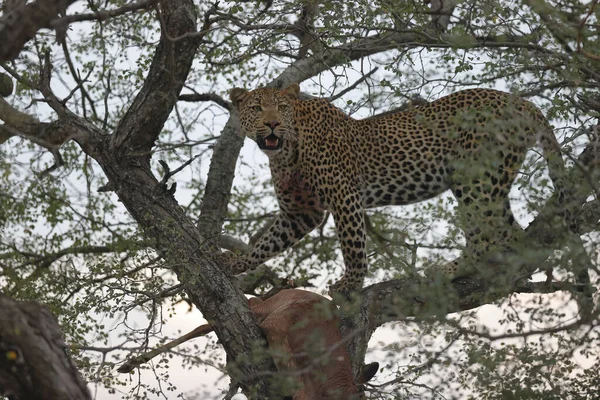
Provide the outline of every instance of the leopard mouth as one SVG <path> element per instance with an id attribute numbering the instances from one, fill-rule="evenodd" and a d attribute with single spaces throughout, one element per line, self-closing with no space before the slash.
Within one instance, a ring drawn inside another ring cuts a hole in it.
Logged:
<path id="1" fill-rule="evenodd" d="M 258 147 L 262 150 L 280 150 L 283 144 L 283 139 L 279 137 L 272 133 L 265 137 L 259 136 L 258 135 L 257 140 Z"/>

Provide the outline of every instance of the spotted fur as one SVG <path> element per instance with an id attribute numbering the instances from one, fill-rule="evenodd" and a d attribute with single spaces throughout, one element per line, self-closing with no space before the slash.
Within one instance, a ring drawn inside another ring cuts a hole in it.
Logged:
<path id="1" fill-rule="evenodd" d="M 514 219 L 510 206 L 508 193 L 528 150 L 539 138 L 545 153 L 560 154 L 560 148 L 546 119 L 533 104 L 512 94 L 489 89 L 472 89 L 457 92 L 430 103 L 412 107 L 405 111 L 359 120 L 353 119 L 323 99 L 298 100 L 299 86 L 293 85 L 283 90 L 262 88 L 249 92 L 243 89 L 233 89 L 229 96 L 238 110 L 243 132 L 257 143 L 269 157 L 270 167 L 280 210 L 274 222 L 249 253 L 236 259 L 231 265 L 232 273 L 239 273 L 257 266 L 293 245 L 322 222 L 326 211 L 333 215 L 346 268 L 343 278 L 333 286 L 333 292 L 347 293 L 361 288 L 367 269 L 366 239 L 364 209 L 373 207 L 410 204 L 432 198 L 450 189 L 458 201 L 458 221 L 465 234 L 467 245 L 462 260 L 448 264 L 441 271 L 452 279 L 465 274 L 458 267 L 467 258 L 478 258 L 493 248 L 506 245 L 513 234 Z"/>

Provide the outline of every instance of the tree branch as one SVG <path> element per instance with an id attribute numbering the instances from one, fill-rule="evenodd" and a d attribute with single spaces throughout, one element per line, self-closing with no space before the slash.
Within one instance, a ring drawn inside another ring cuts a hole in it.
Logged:
<path id="1" fill-rule="evenodd" d="M 32 260 L 27 263 L 30 264 L 37 264 L 37 268 L 44 269 L 49 267 L 53 263 L 66 255 L 89 254 L 100 254 L 113 253 L 122 250 L 122 245 L 116 244 L 117 245 L 99 246 L 80 246 L 68 247 L 49 254 L 41 255 L 30 253 L 25 253 L 15 248 L 14 251 L 2 254 L 0 254 L 0 260 L 14 258 L 16 253 Z"/>
<path id="2" fill-rule="evenodd" d="M 11 126 L 16 129 L 23 131 L 27 133 L 31 133 L 35 128 L 39 126 L 40 122 L 33 117 L 27 114 L 17 110 L 10 105 L 7 101 L 0 97 L 0 120 Z"/>
<path id="3" fill-rule="evenodd" d="M 149 167 L 150 151 L 154 142 L 176 101 L 190 69 L 199 38 L 186 37 L 186 33 L 195 32 L 194 10 L 195 6 L 191 0 L 170 0 L 162 3 L 163 32 L 146 81 L 117 128 L 112 142 L 89 151 L 104 171 L 120 200 L 137 222 L 160 255 L 167 260 L 194 304 L 211 323 L 228 356 L 230 374 L 248 390 L 260 398 L 270 397 L 270 381 L 264 377 L 276 371 L 273 361 L 264 351 L 256 357 L 249 357 L 260 343 L 264 343 L 264 338 L 248 307 L 247 300 L 224 273 L 207 248 L 207 240 L 184 212 L 171 193 L 167 192 L 154 176 Z M 205 19 L 205 25 L 210 23 L 207 15 Z M 168 38 L 178 37 L 174 43 Z"/>
<path id="4" fill-rule="evenodd" d="M 327 101 L 332 102 L 343 96 L 353 90 L 359 85 L 375 73 L 379 68 L 380 67 L 376 67 L 367 73 L 363 75 L 352 84 L 338 93 L 328 98 L 327 97 Z"/>
<path id="5" fill-rule="evenodd" d="M 33 303 L 17 302 L 0 293 L 0 395 L 19 400 L 70 399 L 92 399 L 84 381 L 68 355 L 61 331 L 53 315 L 45 308 Z"/>
<path id="6" fill-rule="evenodd" d="M 161 0 L 142 0 L 111 10 L 102 10 L 91 13 L 69 15 L 61 18 L 53 19 L 50 24 L 53 28 L 59 29 L 60 28 L 64 29 L 73 22 L 90 21 L 102 21 L 125 14 L 141 10 L 145 10 L 149 9 Z"/>
<path id="7" fill-rule="evenodd" d="M 203 336 L 213 331 L 213 328 L 209 324 L 205 324 L 199 326 L 190 332 L 178 338 L 147 352 L 128 360 L 116 370 L 121 373 L 130 373 L 132 370 L 149 361 L 153 358 L 185 342 L 198 337 Z"/>
<path id="8" fill-rule="evenodd" d="M 27 42 L 34 37 L 38 30 L 42 28 L 51 28 L 51 22 L 60 13 L 66 12 L 67 7 L 76 0 L 38 0 L 28 4 L 24 1 L 18 1 L 13 3 L 10 7 L 6 6 L 3 14 L 0 18 L 0 48 L 0 63 L 12 60 L 16 58 Z"/>
<path id="9" fill-rule="evenodd" d="M 196 20 L 195 8 L 181 1 L 163 1 L 161 5 L 161 37 L 155 53 L 147 76 L 141 89 L 136 96 L 126 113 L 117 126 L 112 142 L 114 150 L 127 154 L 135 154 L 142 166 L 149 168 L 149 162 L 152 148 L 175 104 L 189 72 L 200 38 L 189 38 L 173 42 L 169 37 L 178 37 L 191 32 L 196 32 Z"/>
<path id="10" fill-rule="evenodd" d="M 210 101 L 214 102 L 220 106 L 231 112 L 233 108 L 231 102 L 227 101 L 220 96 L 214 93 L 205 93 L 203 94 L 195 93 L 193 94 L 183 94 L 179 96 L 179 101 L 194 102 L 201 102 Z"/>
<path id="11" fill-rule="evenodd" d="M 448 34 L 437 36 L 433 30 L 416 30 L 410 31 L 393 31 L 383 34 L 377 34 L 363 38 L 357 39 L 339 47 L 324 49 L 321 54 L 298 60 L 289 66 L 272 82 L 268 86 L 283 88 L 292 83 L 301 82 L 314 76 L 329 68 L 385 51 L 405 47 L 417 47 L 444 48 L 448 47 L 468 49 L 484 47 L 508 47 L 525 48 L 547 54 L 551 53 L 548 49 L 532 43 L 527 37 L 489 36 L 484 37 L 466 36 L 459 36 Z"/>
<path id="12" fill-rule="evenodd" d="M 21 136 L 49 150 L 53 155 L 55 160 L 55 164 L 42 173 L 48 172 L 63 164 L 62 158 L 59 152 L 59 148 L 66 142 L 72 139 L 79 143 L 82 148 L 91 149 L 97 147 L 93 139 L 101 137 L 98 135 L 94 136 L 89 134 L 89 129 L 92 125 L 70 112 L 62 104 L 56 105 L 65 120 L 54 121 L 49 123 L 40 122 L 35 118 L 14 108 L 7 103 L 4 99 L 0 98 L 0 119 L 6 123 L 0 126 L 0 144 L 13 136 Z M 57 101 L 49 91 L 49 86 L 44 90 L 47 96 L 52 98 L 55 103 Z"/>
<path id="13" fill-rule="evenodd" d="M 251 250 L 251 246 L 247 244 L 243 241 L 234 237 L 226 235 L 221 235 L 219 239 L 219 243 L 221 247 L 232 252 L 237 253 L 245 253 Z"/>
<path id="14" fill-rule="evenodd" d="M 201 212 L 197 225 L 202 234 L 209 240 L 208 244 L 218 249 L 218 237 L 221 232 L 226 215 L 238 156 L 243 145 L 244 137 L 239 134 L 239 122 L 235 110 L 228 120 L 219 137 L 214 147 L 210 165 L 204 194 L 201 207 Z"/>

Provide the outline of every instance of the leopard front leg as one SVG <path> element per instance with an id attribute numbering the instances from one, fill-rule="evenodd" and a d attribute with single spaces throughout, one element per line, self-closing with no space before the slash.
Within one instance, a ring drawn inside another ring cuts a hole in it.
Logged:
<path id="1" fill-rule="evenodd" d="M 253 269 L 289 248 L 295 244 L 319 225 L 323 221 L 325 212 L 317 209 L 304 209 L 291 213 L 280 212 L 266 232 L 259 238 L 249 253 L 234 259 L 229 265 L 228 272 L 232 274 L 238 274 Z"/>
<path id="2" fill-rule="evenodd" d="M 346 195 L 339 204 L 335 205 L 333 214 L 340 247 L 342 252 L 345 265 L 345 273 L 341 279 L 330 287 L 329 292 L 330 295 L 340 294 L 346 297 L 352 292 L 359 291 L 362 287 L 368 268 L 366 248 L 366 229 L 365 224 L 364 211 L 360 196 L 356 193 Z"/>

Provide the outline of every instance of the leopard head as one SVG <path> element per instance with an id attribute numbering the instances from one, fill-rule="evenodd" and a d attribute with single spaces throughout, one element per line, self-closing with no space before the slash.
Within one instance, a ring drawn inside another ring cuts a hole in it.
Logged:
<path id="1" fill-rule="evenodd" d="M 274 156 L 281 151 L 284 141 L 294 137 L 294 108 L 299 95 L 299 84 L 293 84 L 285 89 L 261 88 L 251 91 L 234 87 L 230 92 L 230 98 L 233 104 L 239 112 L 241 127 L 244 134 L 255 141 L 261 150 L 270 157 Z"/>

